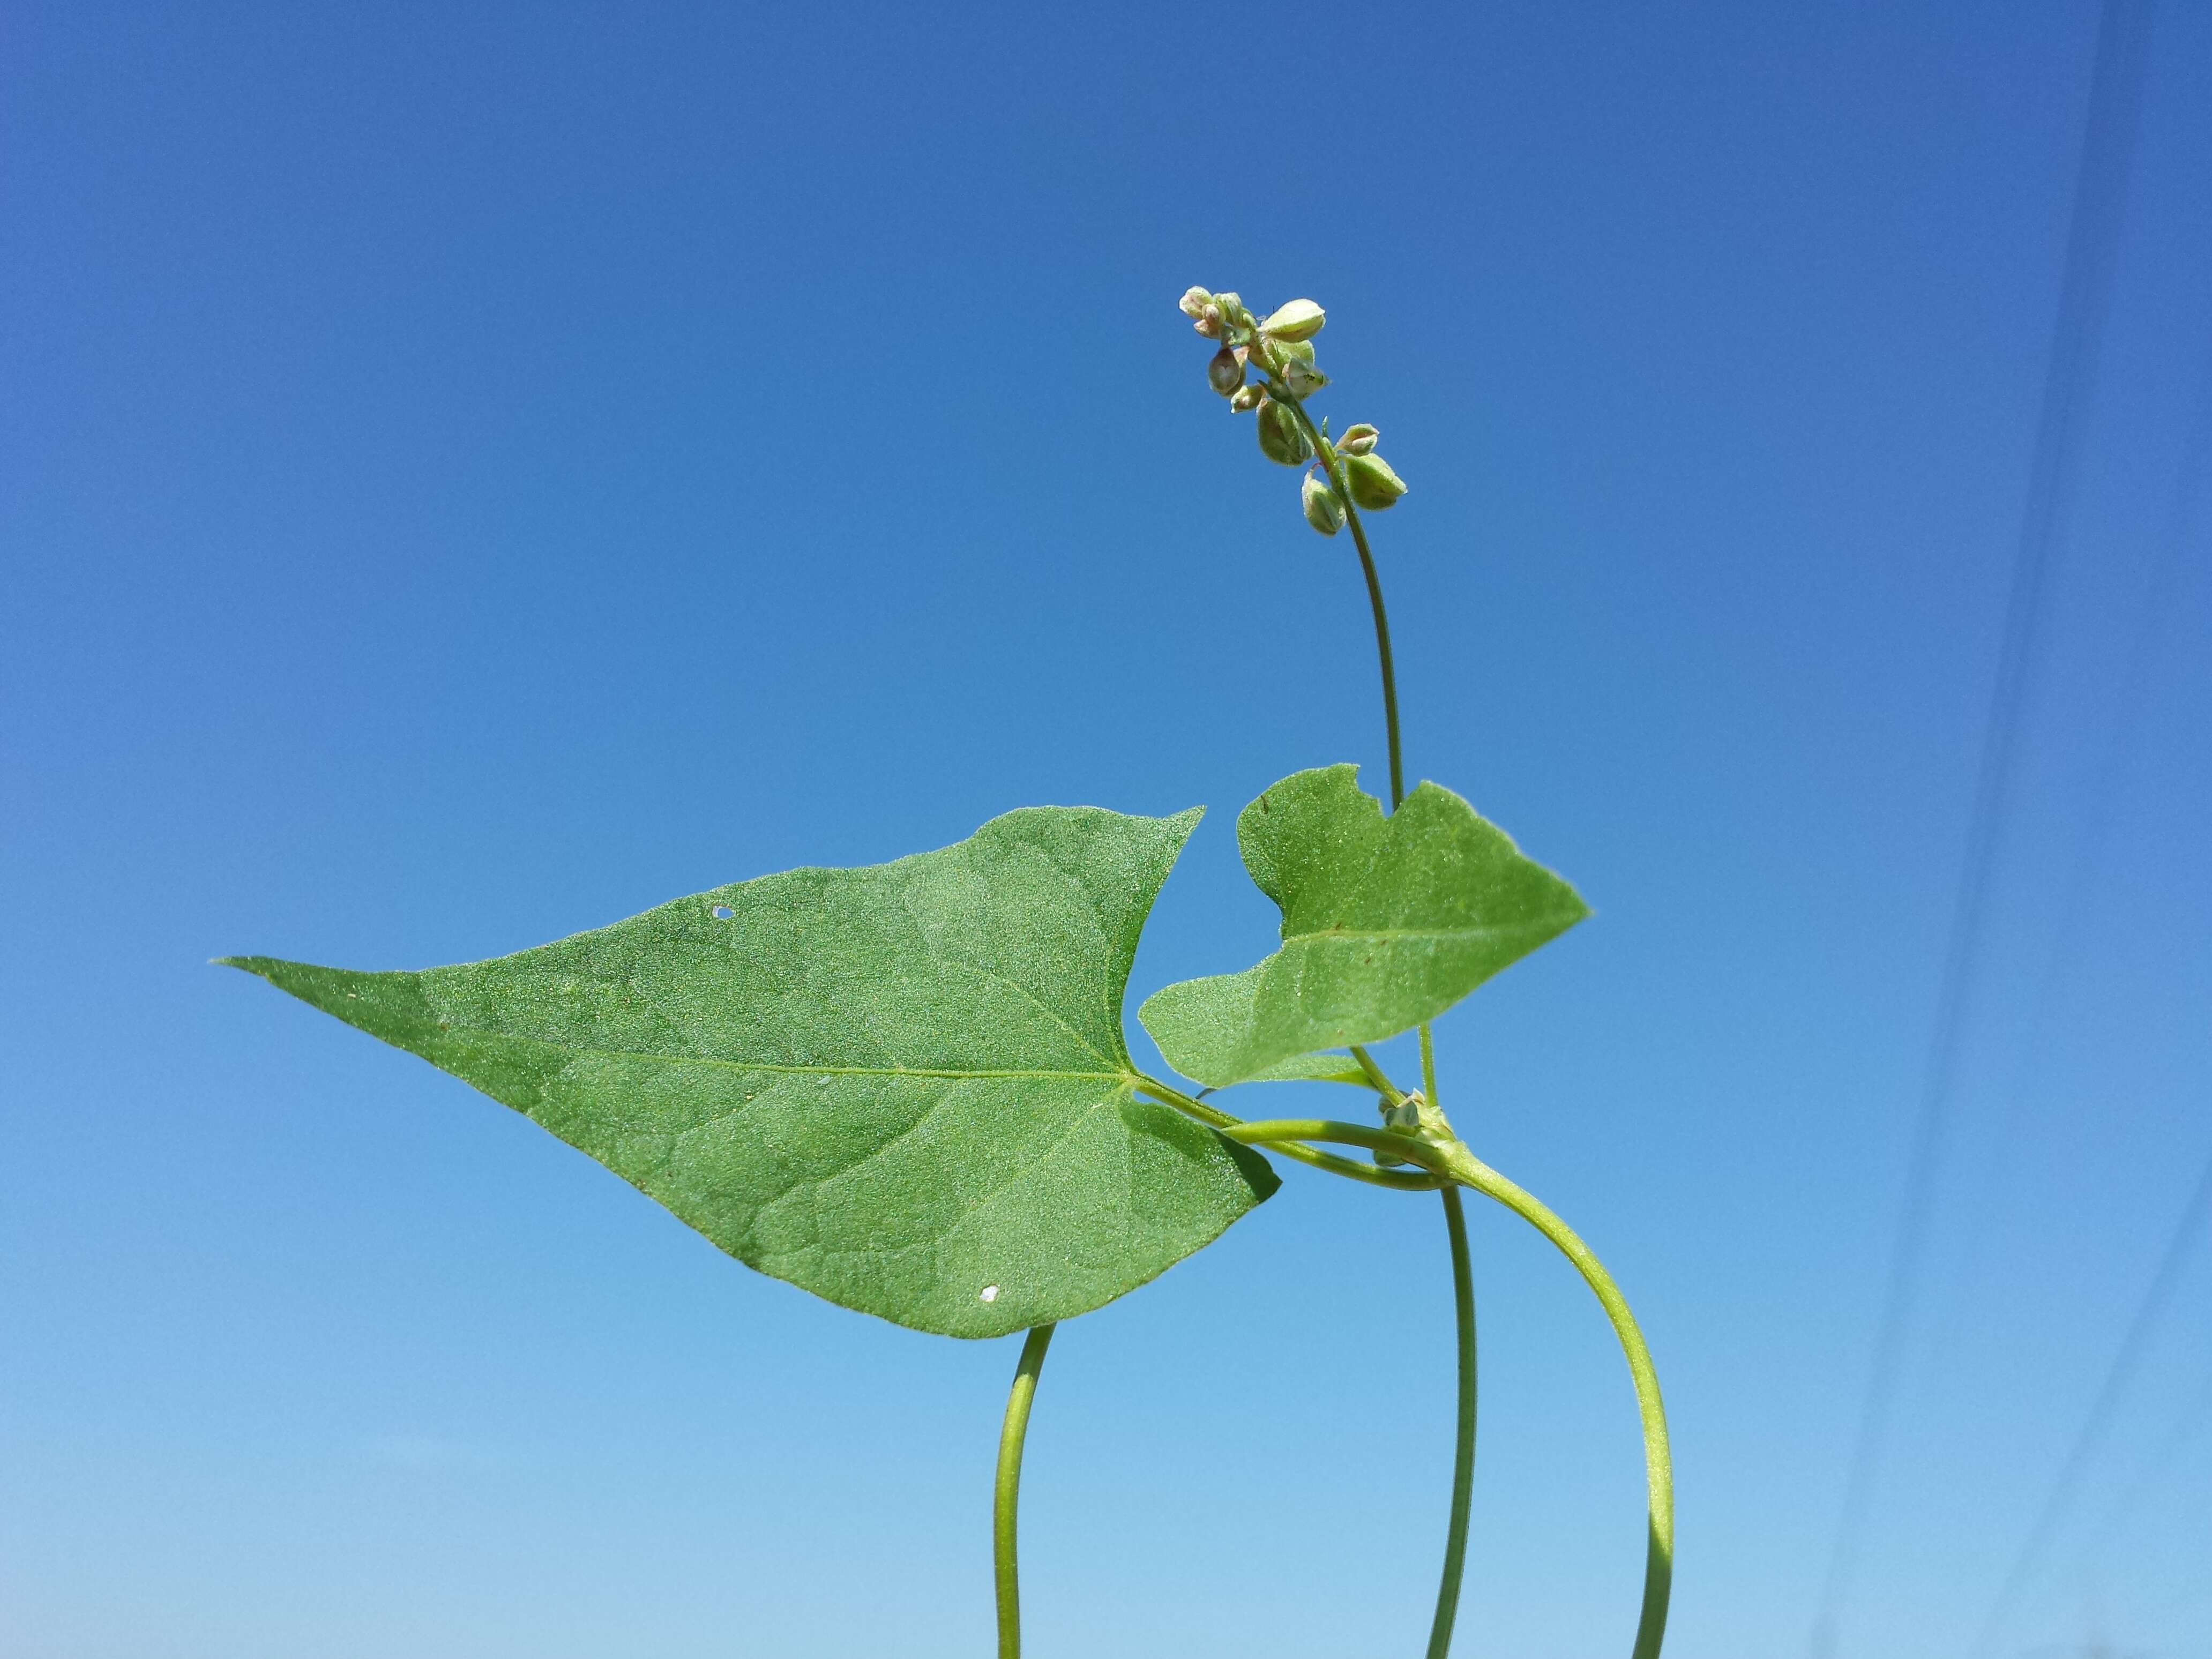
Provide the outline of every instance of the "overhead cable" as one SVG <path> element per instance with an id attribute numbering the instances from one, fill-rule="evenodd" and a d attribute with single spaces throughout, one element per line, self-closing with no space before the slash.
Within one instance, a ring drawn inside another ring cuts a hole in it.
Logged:
<path id="1" fill-rule="evenodd" d="M 2198 538 L 2207 484 L 2212 482 L 2212 352 L 2208 352 L 2172 497 L 2155 548 L 2100 758 L 2052 932 L 2052 941 L 2023 1027 L 2027 1034 L 2012 1070 L 2002 1122 L 1985 1164 L 1976 1212 L 1985 1211 L 2002 1181 L 2023 1121 L 2022 1106 L 2031 1079 L 2043 1072 L 2045 1051 L 2058 1023 L 2061 989 L 2081 957 L 2080 944 L 2096 873 L 2112 834 L 2138 719 L 2150 698 L 2152 672 L 2181 599 L 2188 552 Z M 1971 1294 L 1969 1260 L 1952 1305 Z M 1988 1229 L 1976 1228 L 1970 1241 L 1987 1239 Z"/>
<path id="2" fill-rule="evenodd" d="M 2209 1158 L 2191 1197 L 2183 1211 L 2098 1392 L 2042 1506 L 1991 1607 L 1974 1650 L 1977 1659 L 1990 1654 L 2064 1513 L 2075 1498 L 2083 1474 L 2098 1447 L 2146 1349 L 2190 1254 L 2212 1212 L 2212 1158 Z"/>
<path id="3" fill-rule="evenodd" d="M 2104 0 L 2052 345 L 2046 371 L 1996 674 L 1938 994 L 1897 1234 L 1863 1412 L 1814 1638 L 1815 1653 L 1832 1651 L 1838 1617 L 1848 1595 L 1876 1474 L 1887 1437 L 1902 1345 L 1913 1304 L 1956 1073 L 1960 1033 L 1972 985 L 1996 849 L 2009 793 L 2017 728 L 2034 657 L 2046 570 L 2071 500 L 2082 422 L 2109 301 L 2142 83 L 2149 0 Z"/>

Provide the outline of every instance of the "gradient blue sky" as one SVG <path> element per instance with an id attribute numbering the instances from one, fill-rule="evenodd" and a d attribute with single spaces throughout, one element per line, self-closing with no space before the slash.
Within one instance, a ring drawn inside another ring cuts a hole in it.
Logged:
<path id="1" fill-rule="evenodd" d="M 4 739 L 0 1611 L 11 1659 L 975 1654 L 988 1645 L 988 1469 L 1014 1346 L 922 1339 L 756 1277 L 527 1121 L 207 959 L 242 949 L 373 968 L 489 956 L 795 862 L 865 863 L 942 844 L 1018 804 L 1215 808 L 1162 901 L 1133 988 L 1244 964 L 1268 948 L 1270 908 L 1235 862 L 1233 809 L 1291 769 L 1382 757 L 1366 620 L 1351 550 L 1303 528 L 1292 482 L 1209 393 L 1175 296 L 1192 282 L 1329 307 L 1322 409 L 1376 423 L 1415 493 L 1376 527 L 1400 635 L 1410 769 L 1462 790 L 1591 897 L 1595 920 L 1481 991 L 1441 1026 L 1445 1099 L 1479 1150 L 1582 1226 L 1637 1301 L 1669 1391 L 1681 1479 L 1676 1655 L 1802 1653 L 1832 1549 L 1876 1324 L 2023 503 L 2094 52 L 2091 4 L 1218 9 L 15 6 L 0 27 L 0 741 Z M 2157 17 L 2112 310 L 2040 635 L 1920 1301 L 1839 1650 L 1914 1659 L 1971 1645 L 2211 1147 L 2212 699 L 2207 518 L 2173 540 L 2212 327 L 2212 10 L 2172 3 Z M 1425 1631 L 1449 1474 L 1448 1285 L 1434 1206 L 1297 1175 L 1217 1247 L 1060 1334 L 1038 1401 L 1024 1513 L 1031 1648 L 1038 1655 L 1407 1653 Z M 1642 1484 L 1626 1378 L 1594 1305 L 1540 1240 L 1480 1213 L 1484 1431 L 1462 1654 L 1615 1654 L 1634 1620 Z M 2131 1652 L 2212 1655 L 2212 1248 L 2200 1249 L 2000 1651 L 2111 1636 Z"/>

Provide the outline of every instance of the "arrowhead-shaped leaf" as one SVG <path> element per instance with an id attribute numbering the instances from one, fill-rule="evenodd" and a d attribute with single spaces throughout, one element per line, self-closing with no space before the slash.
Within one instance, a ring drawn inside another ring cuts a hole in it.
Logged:
<path id="1" fill-rule="evenodd" d="M 1145 1001 L 1139 1017 L 1172 1066 L 1212 1087 L 1255 1079 L 1313 1049 L 1382 1040 L 1437 1016 L 1492 975 L 1582 920 L 1588 910 L 1569 884 L 1520 854 L 1510 839 L 1449 790 L 1423 781 L 1387 819 L 1377 800 L 1358 787 L 1356 767 L 1341 765 L 1298 773 L 1270 788 L 1240 814 L 1237 834 L 1247 871 L 1283 911 L 1281 949 L 1248 971 L 1170 984 Z"/>
<path id="2" fill-rule="evenodd" d="M 356 973 L 254 957 L 230 963 L 473 1084 L 622 1175 L 740 1261 L 842 1304 L 948 1336 L 988 1337 L 1086 1312 L 1146 1281 L 1212 1239 L 1279 1184 L 1258 1155 L 1134 1095 L 1121 1020 L 1125 985 L 1144 920 L 1200 813 L 1149 819 L 1085 807 L 1009 812 L 956 846 L 871 868 L 797 870 L 680 899 L 611 927 L 506 957 L 415 973 Z"/>

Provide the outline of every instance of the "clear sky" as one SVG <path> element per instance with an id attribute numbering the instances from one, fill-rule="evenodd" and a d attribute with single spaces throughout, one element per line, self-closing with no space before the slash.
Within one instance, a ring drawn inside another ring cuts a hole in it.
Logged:
<path id="1" fill-rule="evenodd" d="M 1376 422 L 1413 494 L 1375 526 L 1400 638 L 1409 769 L 1457 788 L 1583 889 L 1597 914 L 1442 1023 L 1442 1092 L 1476 1150 L 1578 1224 L 1636 1301 L 1669 1394 L 1681 1485 L 1674 1654 L 1713 1659 L 1807 1651 L 1865 1397 L 2027 493 L 2097 36 L 2090 3 L 1748 3 L 1398 8 L 14 5 L 0 26 L 0 1620 L 9 1659 L 962 1655 L 988 1647 L 988 1465 L 1016 1345 L 925 1339 L 757 1277 L 526 1120 L 207 958 L 243 950 L 361 967 L 422 967 L 532 945 L 726 880 L 933 848 L 1021 804 L 1214 808 L 1156 912 L 1132 989 L 1248 964 L 1271 945 L 1271 908 L 1236 864 L 1233 810 L 1291 769 L 1383 757 L 1368 625 L 1351 549 L 1304 528 L 1293 483 L 1209 392 L 1176 295 L 1192 283 L 1328 307 L 1319 410 Z M 1837 1629 L 1846 1659 L 1968 1653 L 2084 1419 L 2211 1148 L 2212 507 L 2179 518 L 2212 337 L 2212 10 L 2172 3 L 2155 17 L 2111 299 L 2031 670 L 1895 1414 Z M 1435 1205 L 1292 1172 L 1278 1198 L 1153 1285 L 1062 1330 L 1039 1394 L 1023 1515 L 1030 1647 L 1037 1655 L 1413 1653 L 1425 1633 L 1449 1482 L 1449 1284 Z M 1535 1236 L 1488 1206 L 1476 1218 L 1485 1392 L 1462 1654 L 1617 1655 L 1634 1623 L 1642 1486 L 1627 1379 L 1593 1303 Z M 2212 1655 L 2212 1241 L 2200 1241 L 1995 1650 Z"/>

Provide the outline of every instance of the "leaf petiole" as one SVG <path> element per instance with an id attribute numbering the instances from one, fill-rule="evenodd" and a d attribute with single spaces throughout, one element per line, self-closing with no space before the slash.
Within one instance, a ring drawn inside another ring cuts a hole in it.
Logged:
<path id="1" fill-rule="evenodd" d="M 1367 1077 L 1370 1085 L 1388 1104 L 1394 1106 L 1402 1103 L 1405 1098 L 1404 1092 L 1395 1085 L 1364 1047 L 1357 1043 L 1347 1045 L 1350 1052 Z"/>
<path id="2" fill-rule="evenodd" d="M 1433 1191 L 1446 1184 L 1445 1178 L 1427 1171 L 1387 1169 L 1351 1159 L 1294 1141 L 1266 1144 L 1266 1149 L 1324 1170 L 1368 1184 L 1403 1191 Z M 1245 1121 L 1148 1076 L 1140 1076 L 1137 1085 L 1139 1093 L 1236 1138 L 1233 1132 Z"/>
<path id="3" fill-rule="evenodd" d="M 1055 1325 L 1047 1324 L 1031 1328 L 1025 1340 L 1010 1394 L 1002 1428 L 994 1486 L 993 1528 L 999 1659 L 1020 1659 L 1021 1640 L 1017 1544 L 1018 1492 L 1027 1425 L 1037 1381 Z"/>

